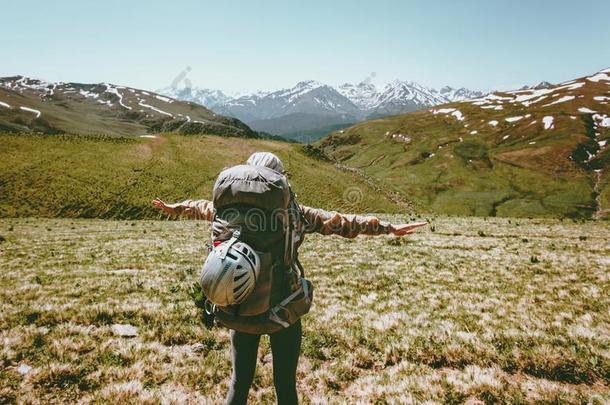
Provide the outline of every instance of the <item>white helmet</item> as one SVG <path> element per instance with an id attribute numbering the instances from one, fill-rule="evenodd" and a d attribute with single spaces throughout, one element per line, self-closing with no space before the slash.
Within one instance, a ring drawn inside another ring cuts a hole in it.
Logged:
<path id="1" fill-rule="evenodd" d="M 241 303 L 253 292 L 260 269 L 260 260 L 258 254 L 248 245 L 234 237 L 214 247 L 206 259 L 201 272 L 201 284 L 203 292 L 210 302 L 219 306 L 227 306 Z"/>

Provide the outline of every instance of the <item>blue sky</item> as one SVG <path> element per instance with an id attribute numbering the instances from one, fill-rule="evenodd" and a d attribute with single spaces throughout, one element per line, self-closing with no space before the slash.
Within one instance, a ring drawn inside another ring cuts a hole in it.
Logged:
<path id="1" fill-rule="evenodd" d="M 21 1 L 3 1 L 0 45 L 3 55 L 0 65 L 0 76 L 22 74 L 54 81 L 109 82 L 150 89 L 167 86 L 188 66 L 192 67 L 187 76 L 194 86 L 217 88 L 229 91 L 247 91 L 288 87 L 303 79 L 313 79 L 332 84 L 360 81 L 375 71 L 377 84 L 395 79 L 412 80 L 428 86 L 463 86 L 484 90 L 513 88 L 543 80 L 557 82 L 588 74 L 610 66 L 610 1 L 549 1 L 543 0 L 483 1 L 224 1 Z"/>

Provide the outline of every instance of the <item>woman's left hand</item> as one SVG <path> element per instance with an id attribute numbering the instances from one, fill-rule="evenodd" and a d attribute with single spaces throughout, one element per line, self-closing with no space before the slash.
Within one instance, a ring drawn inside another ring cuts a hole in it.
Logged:
<path id="1" fill-rule="evenodd" d="M 165 203 L 165 202 L 158 198 L 157 198 L 152 201 L 153 205 L 161 210 L 167 214 L 172 215 L 176 215 L 180 214 L 178 208 L 180 207 L 180 203 L 170 204 Z"/>
<path id="2" fill-rule="evenodd" d="M 428 225 L 428 223 L 426 222 L 415 222 L 417 223 L 403 224 L 395 225 L 391 225 L 390 230 L 390 232 L 396 236 L 404 236 L 408 234 L 413 233 L 415 229 Z"/>

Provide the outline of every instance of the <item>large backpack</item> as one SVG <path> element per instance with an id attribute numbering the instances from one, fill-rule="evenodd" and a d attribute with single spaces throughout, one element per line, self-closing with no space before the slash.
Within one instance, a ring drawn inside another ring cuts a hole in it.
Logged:
<path id="1" fill-rule="evenodd" d="M 212 227 L 212 243 L 217 244 L 236 236 L 242 241 L 254 248 L 260 258 L 260 271 L 252 294 L 238 305 L 212 308 L 218 322 L 231 329 L 252 334 L 272 333 L 289 326 L 310 310 L 313 297 L 313 286 L 304 276 L 304 272 L 298 260 L 297 247 L 303 236 L 302 231 L 305 220 L 285 175 L 263 166 L 239 165 L 223 170 L 219 175 L 213 188 L 213 202 L 216 212 Z"/>

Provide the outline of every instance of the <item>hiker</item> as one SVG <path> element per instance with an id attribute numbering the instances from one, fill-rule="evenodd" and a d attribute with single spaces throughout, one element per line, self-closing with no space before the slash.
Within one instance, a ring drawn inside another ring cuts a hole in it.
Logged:
<path id="1" fill-rule="evenodd" d="M 274 384 L 278 404 L 297 404 L 296 373 L 302 338 L 301 317 L 309 311 L 313 297 L 313 286 L 304 277 L 304 271 L 298 260 L 298 249 L 306 233 L 333 234 L 351 238 L 361 235 L 391 234 L 402 237 L 427 223 L 417 223 L 394 225 L 370 216 L 347 215 L 308 207 L 296 203 L 295 196 L 290 189 L 281 160 L 272 153 L 258 152 L 251 155 L 245 164 L 223 170 L 216 181 L 213 193 L 213 201 L 201 200 L 167 204 L 158 198 L 153 201 L 153 205 L 168 214 L 213 222 L 212 229 L 213 246 L 202 270 L 201 283 L 207 299 L 206 306 L 216 317 L 216 321 L 230 329 L 233 371 L 227 399 L 227 404 L 245 404 L 255 371 L 260 336 L 267 333 L 270 337 L 273 363 Z"/>

